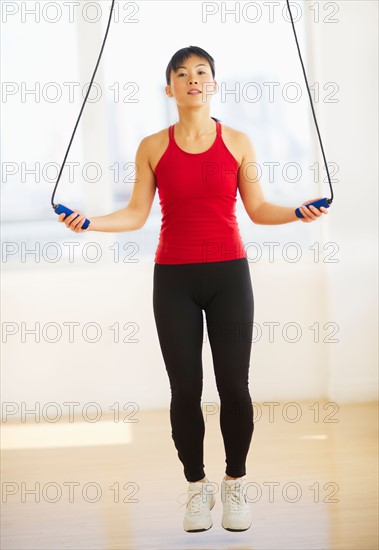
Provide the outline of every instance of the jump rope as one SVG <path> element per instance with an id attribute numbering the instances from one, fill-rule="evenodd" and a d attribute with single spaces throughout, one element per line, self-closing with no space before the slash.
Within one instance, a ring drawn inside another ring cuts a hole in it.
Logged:
<path id="1" fill-rule="evenodd" d="M 101 49 L 93 75 L 85 97 L 65 155 L 51 198 L 51 204 L 57 215 L 62 213 L 66 214 L 64 219 L 75 212 L 62 204 L 54 204 L 54 198 L 55 194 L 74 136 L 87 99 L 100 61 L 110 26 L 115 0 L 112 0 L 109 19 L 105 35 Z M 308 209 L 312 205 L 318 208 L 322 207 L 329 208 L 329 207 L 333 200 L 333 191 L 330 176 L 319 129 L 317 122 L 310 91 L 298 42 L 294 23 L 289 3 L 289 0 L 286 0 L 298 51 L 309 96 L 311 106 L 316 127 L 319 139 L 326 170 L 331 193 L 331 198 L 324 198 L 317 200 L 305 205 Z M 86 218 L 81 227 L 83 229 L 87 229 L 91 222 Z M 295 211 L 297 218 L 304 218 L 299 207 Z M 78 214 L 75 219 L 80 215 Z"/>

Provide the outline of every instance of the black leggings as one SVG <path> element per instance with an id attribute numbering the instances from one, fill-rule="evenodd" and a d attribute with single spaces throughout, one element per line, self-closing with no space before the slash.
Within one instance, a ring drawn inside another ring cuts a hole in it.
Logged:
<path id="1" fill-rule="evenodd" d="M 205 428 L 201 405 L 203 381 L 202 360 L 203 328 L 203 309 L 206 316 L 207 329 L 212 354 L 216 384 L 220 399 L 220 424 L 226 456 L 226 474 L 232 477 L 240 477 L 246 474 L 246 459 L 254 430 L 252 400 L 249 391 L 249 365 L 252 343 L 254 302 L 252 286 L 247 258 L 225 261 L 182 264 L 154 264 L 153 307 L 158 336 L 171 388 L 170 418 L 172 430 L 171 434 L 180 460 L 184 467 L 184 475 L 188 481 L 196 481 L 205 477 L 203 458 L 203 444 Z"/>

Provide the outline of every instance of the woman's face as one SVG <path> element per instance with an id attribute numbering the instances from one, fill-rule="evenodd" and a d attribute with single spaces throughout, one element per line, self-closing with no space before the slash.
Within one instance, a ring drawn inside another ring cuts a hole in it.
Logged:
<path id="1" fill-rule="evenodd" d="M 211 95 L 215 93 L 217 87 L 217 83 L 213 78 L 211 68 L 207 60 L 203 58 L 193 55 L 182 62 L 176 71 L 171 71 L 171 79 L 170 86 L 166 86 L 166 94 L 170 97 L 175 97 L 178 105 L 187 106 L 202 103 L 206 103 Z M 195 94 L 187 93 L 194 88 L 202 92 Z"/>

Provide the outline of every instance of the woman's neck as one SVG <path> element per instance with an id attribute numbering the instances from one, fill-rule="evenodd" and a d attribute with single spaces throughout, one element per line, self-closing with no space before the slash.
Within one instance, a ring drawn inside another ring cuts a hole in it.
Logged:
<path id="1" fill-rule="evenodd" d="M 216 126 L 216 122 L 211 118 L 209 114 L 204 116 L 204 114 L 197 114 L 195 113 L 190 116 L 184 116 L 179 113 L 179 121 L 175 125 L 175 129 L 177 133 L 184 138 L 195 140 L 200 139 L 210 134 L 214 133 Z"/>

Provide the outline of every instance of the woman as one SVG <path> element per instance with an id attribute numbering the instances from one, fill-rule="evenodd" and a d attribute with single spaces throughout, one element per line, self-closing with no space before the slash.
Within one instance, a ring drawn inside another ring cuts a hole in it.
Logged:
<path id="1" fill-rule="evenodd" d="M 176 101 L 180 121 L 168 128 L 144 138 L 139 145 L 136 155 L 138 174 L 128 206 L 108 215 L 91 218 L 88 231 L 122 232 L 140 229 L 148 217 L 157 187 L 162 211 L 162 222 L 159 241 L 154 260 L 153 307 L 159 341 L 171 388 L 170 418 L 174 443 L 188 483 L 186 509 L 183 526 L 187 532 L 208 530 L 212 525 L 210 511 L 215 503 L 214 488 L 205 475 L 203 460 L 204 421 L 201 408 L 202 372 L 203 310 L 205 314 L 217 386 L 220 398 L 220 424 L 226 455 L 226 471 L 220 487 L 223 506 L 222 527 L 232 531 L 244 531 L 251 526 L 250 508 L 247 502 L 246 460 L 254 428 L 252 402 L 248 385 L 254 309 L 254 300 L 246 252 L 242 243 L 235 214 L 237 186 L 248 216 L 255 224 L 283 224 L 296 221 L 311 222 L 328 213 L 327 208 L 299 207 L 304 218 L 297 218 L 294 207 L 279 206 L 265 201 L 258 178 L 251 179 L 251 163 L 255 163 L 255 153 L 252 143 L 246 134 L 224 125 L 210 115 L 210 99 L 217 89 L 214 59 L 202 48 L 191 46 L 175 52 L 166 69 L 166 95 Z M 75 232 L 82 232 L 81 226 L 86 216 L 76 211 L 65 219 L 62 213 L 57 219 Z"/>

